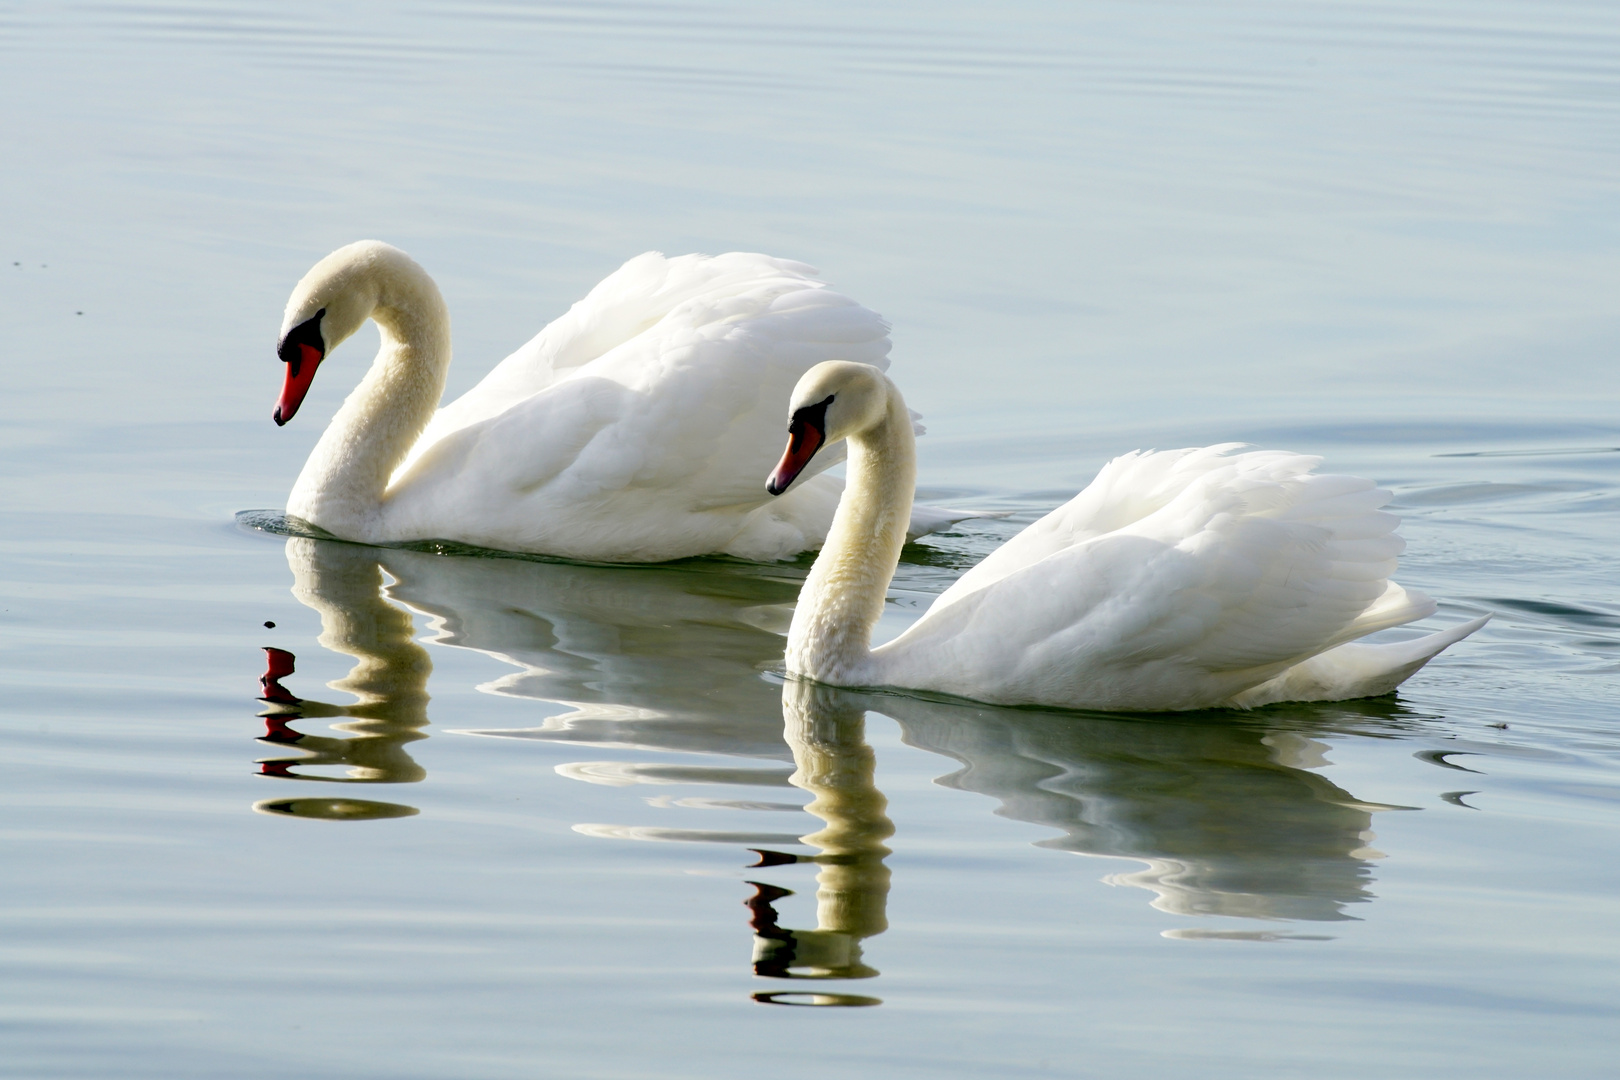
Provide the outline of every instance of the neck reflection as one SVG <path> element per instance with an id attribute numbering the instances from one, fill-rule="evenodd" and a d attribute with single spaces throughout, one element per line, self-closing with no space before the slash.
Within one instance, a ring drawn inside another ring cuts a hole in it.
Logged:
<path id="1" fill-rule="evenodd" d="M 266 731 L 259 741 L 298 753 L 258 759 L 260 775 L 284 780 L 348 784 L 416 783 L 427 775 L 404 748 L 410 743 L 427 737 L 427 680 L 433 668 L 426 652 L 415 640 L 411 615 L 383 598 L 383 570 L 373 549 L 349 544 L 292 537 L 285 548 L 297 599 L 321 615 L 320 645 L 357 661 L 347 676 L 327 685 L 357 699 L 346 705 L 299 698 L 281 682 L 295 673 L 296 656 L 282 649 L 267 649 L 267 670 L 262 679 Z M 336 820 L 357 820 L 415 815 L 414 806 L 347 797 L 289 797 L 260 800 L 253 809 L 268 814 Z M 292 726 L 296 720 L 347 718 L 330 728 L 350 737 L 311 735 Z M 310 771 L 341 768 L 341 775 Z"/>
<path id="2" fill-rule="evenodd" d="M 884 843 L 895 831 L 886 811 L 888 802 L 875 783 L 875 755 L 865 738 L 865 709 L 858 699 L 829 687 L 790 680 L 783 688 L 784 733 L 796 766 L 790 782 L 814 797 L 804 809 L 824 822 L 825 828 L 802 837 L 801 842 L 819 850 L 815 856 L 795 856 L 760 850 L 759 866 L 809 862 L 817 865 L 817 928 L 797 931 L 780 926 L 773 903 L 791 892 L 773 885 L 752 881 L 757 893 L 748 902 L 755 935 L 753 969 L 757 976 L 785 979 L 865 979 L 879 973 L 864 961 L 862 941 L 886 931 L 890 871 L 884 861 L 890 850 Z M 790 995 L 767 992 L 755 995 L 756 1000 L 781 1004 L 877 1004 L 875 999 L 854 999 L 847 995 Z"/>

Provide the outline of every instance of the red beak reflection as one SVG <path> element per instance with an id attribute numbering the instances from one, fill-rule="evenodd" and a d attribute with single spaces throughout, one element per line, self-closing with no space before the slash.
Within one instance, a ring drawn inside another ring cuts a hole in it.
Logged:
<path id="1" fill-rule="evenodd" d="M 301 700 L 280 684 L 280 679 L 292 675 L 295 670 L 295 655 L 289 651 L 273 647 L 263 647 L 266 654 L 266 672 L 261 676 L 262 700 L 280 704 L 300 704 Z"/>

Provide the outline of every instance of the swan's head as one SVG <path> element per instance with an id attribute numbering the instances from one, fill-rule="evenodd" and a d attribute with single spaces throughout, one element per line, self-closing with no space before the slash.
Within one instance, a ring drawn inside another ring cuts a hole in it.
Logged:
<path id="1" fill-rule="evenodd" d="M 831 360 L 814 366 L 800 378 L 791 398 L 788 445 L 779 464 L 767 479 L 767 491 L 777 496 L 786 490 L 821 448 L 874 427 L 886 418 L 892 384 L 878 368 L 866 364 Z"/>
<path id="2" fill-rule="evenodd" d="M 312 384 L 317 367 L 332 350 L 358 330 L 377 307 L 386 269 L 397 260 L 411 261 L 403 251 L 378 241 L 361 241 L 338 249 L 318 262 L 297 284 L 288 302 L 277 349 L 279 358 L 287 365 L 284 386 L 272 418 L 280 426 L 293 417 Z"/>

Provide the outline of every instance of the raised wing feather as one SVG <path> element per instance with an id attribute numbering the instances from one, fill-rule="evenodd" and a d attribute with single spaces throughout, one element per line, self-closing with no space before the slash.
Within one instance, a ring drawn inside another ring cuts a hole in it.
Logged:
<path id="1" fill-rule="evenodd" d="M 636 461 L 638 485 L 680 485 L 694 511 L 766 501 L 762 479 L 781 454 L 791 391 L 804 371 L 825 360 L 851 360 L 887 368 L 888 326 L 877 314 L 817 283 L 815 288 L 769 289 L 719 298 L 703 297 L 690 300 L 649 333 L 581 370 L 578 376 L 601 375 L 638 390 L 637 410 L 615 433 L 614 454 L 582 465 L 615 472 Z M 838 463 L 845 455 L 839 451 L 814 462 L 805 479 Z"/>
<path id="2" fill-rule="evenodd" d="M 812 266 L 753 253 L 733 253 L 717 256 L 686 255 L 670 259 L 651 251 L 630 260 L 598 284 L 586 296 L 494 368 L 478 385 L 438 412 L 395 475 L 401 478 L 429 448 L 450 434 L 501 413 L 656 328 L 693 302 L 711 307 L 733 298 L 743 298 L 743 305 L 758 307 L 776 297 L 809 289 L 824 289 Z"/>
<path id="3" fill-rule="evenodd" d="M 1243 444 L 1228 443 L 1205 447 L 1156 452 L 1132 452 L 1108 462 L 1089 485 L 1067 503 L 1030 525 L 977 564 L 936 599 L 929 612 L 936 612 L 985 587 L 1056 552 L 1125 527 L 1163 508 L 1200 476 L 1231 465 L 1227 454 Z M 1300 458 L 1307 471 L 1317 460 Z"/>

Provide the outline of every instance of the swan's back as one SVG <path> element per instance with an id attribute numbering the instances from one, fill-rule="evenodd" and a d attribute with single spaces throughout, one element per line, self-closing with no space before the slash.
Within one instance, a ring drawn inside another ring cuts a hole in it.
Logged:
<path id="1" fill-rule="evenodd" d="M 1404 543 L 1394 532 L 1399 520 L 1379 509 L 1391 496 L 1360 477 L 1313 474 L 1320 459 L 1284 452 L 1233 453 L 1237 443 L 1207 448 L 1127 455 L 1108 464 L 1076 498 L 1022 532 L 953 585 L 907 633 L 874 653 L 885 683 L 926 687 L 985 700 L 1110 708 L 1185 708 L 1221 704 L 1310 657 L 1377 630 L 1425 617 L 1434 603 L 1389 581 Z"/>

